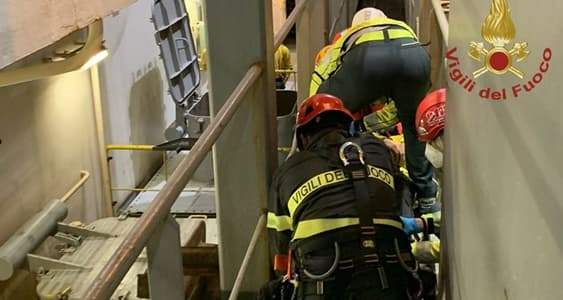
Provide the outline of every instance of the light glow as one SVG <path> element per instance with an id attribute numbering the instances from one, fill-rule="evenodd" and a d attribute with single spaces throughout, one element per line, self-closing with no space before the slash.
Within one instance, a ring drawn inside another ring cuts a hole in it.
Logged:
<path id="1" fill-rule="evenodd" d="M 109 53 L 107 49 L 103 49 L 90 58 L 80 69 L 82 71 L 90 69 L 93 66 L 97 64 L 103 60 L 107 57 L 108 57 Z"/>

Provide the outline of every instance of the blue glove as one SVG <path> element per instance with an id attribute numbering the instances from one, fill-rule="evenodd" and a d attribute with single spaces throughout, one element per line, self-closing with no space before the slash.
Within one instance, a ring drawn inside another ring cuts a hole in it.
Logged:
<path id="1" fill-rule="evenodd" d="M 414 218 L 400 217 L 402 221 L 403 225 L 403 230 L 409 235 L 418 233 L 422 231 L 423 229 L 419 227 L 416 221 L 416 218 Z"/>

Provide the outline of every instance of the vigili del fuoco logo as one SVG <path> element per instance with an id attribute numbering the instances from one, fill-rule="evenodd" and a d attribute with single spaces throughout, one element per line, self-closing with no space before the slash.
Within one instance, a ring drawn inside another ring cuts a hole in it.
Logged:
<path id="1" fill-rule="evenodd" d="M 536 73 L 528 75 L 518 68 L 518 64 L 527 59 L 531 52 L 528 48 L 528 42 L 514 42 L 516 35 L 516 29 L 511 17 L 508 0 L 492 0 L 489 14 L 483 22 L 481 29 L 481 36 L 487 43 L 473 41 L 469 43 L 467 55 L 475 61 L 478 65 L 471 75 L 468 75 L 461 70 L 457 47 L 449 49 L 446 54 L 450 79 L 471 94 L 475 92 L 482 98 L 489 100 L 506 100 L 510 98 L 517 98 L 525 93 L 529 93 L 540 85 L 549 68 L 549 63 L 552 57 L 552 52 L 550 48 L 545 48 L 542 53 L 542 59 Z M 494 76 L 514 76 L 521 81 L 517 84 L 499 89 L 483 86 L 476 89 L 478 77 L 490 72 Z"/>

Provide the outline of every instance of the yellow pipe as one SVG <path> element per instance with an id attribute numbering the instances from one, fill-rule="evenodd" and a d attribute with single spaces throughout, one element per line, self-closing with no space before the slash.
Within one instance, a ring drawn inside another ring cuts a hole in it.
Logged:
<path id="1" fill-rule="evenodd" d="M 165 151 L 162 152 L 163 159 L 163 163 L 165 179 L 166 181 L 168 178 L 168 167 L 167 152 Z"/>
<path id="2" fill-rule="evenodd" d="M 275 72 L 278 73 L 288 73 L 292 74 L 297 73 L 297 71 L 292 69 L 276 69 Z"/>
<path id="3" fill-rule="evenodd" d="M 118 150 L 123 151 L 129 151 L 127 150 L 134 151 L 164 151 L 162 150 L 158 150 L 154 149 L 154 145 L 139 145 L 119 144 L 111 144 L 106 146 L 106 150 L 109 151 L 114 151 Z"/>
<path id="4" fill-rule="evenodd" d="M 140 188 L 136 188 L 116 187 L 112 187 L 112 191 L 117 192 L 121 191 L 136 192 L 159 192 L 163 189 Z M 184 192 L 212 192 L 215 190 L 213 189 L 206 189 L 190 188 L 189 188 L 181 190 Z"/>
<path id="5" fill-rule="evenodd" d="M 89 178 L 91 174 L 87 171 L 83 170 L 81 170 L 80 174 L 80 178 L 78 182 L 69 190 L 62 196 L 60 200 L 64 202 L 68 201 L 70 197 L 76 193 L 85 183 Z"/>
<path id="6" fill-rule="evenodd" d="M 101 92 L 99 70 L 97 64 L 90 69 L 90 73 L 92 88 L 95 121 L 97 142 L 99 159 L 100 159 L 100 170 L 102 182 L 102 188 L 103 194 L 102 199 L 102 211 L 104 217 L 111 217 L 114 215 L 113 206 L 113 199 L 111 191 L 111 174 L 110 174 L 107 156 L 107 151 L 105 151 L 105 133 L 103 117 L 102 99 Z"/>

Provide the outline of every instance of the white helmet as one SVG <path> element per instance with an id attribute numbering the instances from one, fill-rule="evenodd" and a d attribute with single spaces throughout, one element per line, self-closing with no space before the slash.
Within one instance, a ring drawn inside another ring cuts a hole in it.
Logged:
<path id="1" fill-rule="evenodd" d="M 384 12 L 378 9 L 372 7 L 368 7 L 360 10 L 354 15 L 352 22 L 352 26 L 354 26 L 360 23 L 362 23 L 374 18 L 387 18 L 387 17 Z"/>

